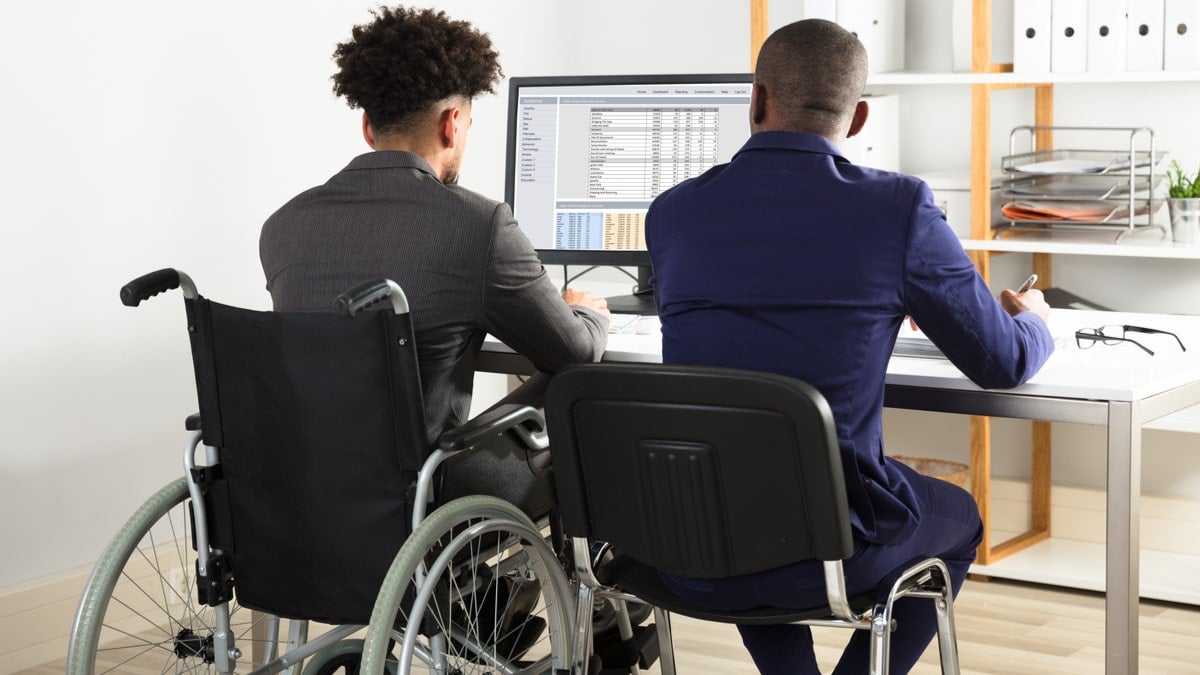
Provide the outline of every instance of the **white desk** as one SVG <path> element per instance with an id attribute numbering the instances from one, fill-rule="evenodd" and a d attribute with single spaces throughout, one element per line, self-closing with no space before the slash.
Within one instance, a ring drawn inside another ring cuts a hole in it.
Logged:
<path id="1" fill-rule="evenodd" d="M 1042 370 L 1026 384 L 1011 390 L 982 390 L 965 378 L 953 365 L 942 359 L 892 358 L 886 378 L 885 405 L 889 407 L 952 413 L 1100 425 L 1107 427 L 1106 578 L 1106 672 L 1111 674 L 1138 673 L 1139 527 L 1141 463 L 1141 431 L 1144 424 L 1165 415 L 1200 403 L 1200 317 L 1053 310 L 1050 325 L 1060 347 Z M 1073 336 L 1075 329 L 1126 323 L 1176 332 L 1190 350 L 1182 354 L 1170 336 L 1129 335 L 1157 353 L 1152 357 L 1128 343 L 1112 346 L 1098 344 L 1086 350 L 1077 349 Z M 661 341 L 658 335 L 611 334 L 604 361 L 661 362 Z M 491 372 L 530 373 L 529 363 L 502 344 L 489 337 L 479 358 L 478 370 Z"/>

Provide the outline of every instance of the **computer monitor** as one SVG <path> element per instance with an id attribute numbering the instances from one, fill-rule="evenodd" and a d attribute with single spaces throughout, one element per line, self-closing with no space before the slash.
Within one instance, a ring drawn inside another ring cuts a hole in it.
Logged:
<path id="1" fill-rule="evenodd" d="M 638 267 L 638 288 L 632 297 L 608 299 L 612 311 L 651 314 L 655 311 L 649 287 L 650 263 L 644 240 L 644 220 L 649 204 L 659 193 L 732 157 L 749 136 L 748 108 L 752 74 L 719 75 L 681 75 L 518 77 L 510 80 L 506 177 L 506 199 L 544 264 Z"/>

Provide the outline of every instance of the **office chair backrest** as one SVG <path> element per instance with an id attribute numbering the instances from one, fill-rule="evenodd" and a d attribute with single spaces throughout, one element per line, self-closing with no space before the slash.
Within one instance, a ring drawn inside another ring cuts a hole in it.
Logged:
<path id="1" fill-rule="evenodd" d="M 662 365 L 594 364 L 568 368 L 554 377 L 548 391 L 546 411 L 554 462 L 558 502 L 566 535 L 608 541 L 629 557 L 664 572 L 695 578 L 716 578 L 752 573 L 811 558 L 830 560 L 847 558 L 853 549 L 841 462 L 830 408 L 820 393 L 805 383 L 779 375 L 724 369 Z"/>
<path id="2" fill-rule="evenodd" d="M 409 488 L 427 452 L 422 398 L 410 316 L 385 310 L 346 319 L 331 314 L 258 312 L 235 308 L 198 298 L 186 300 L 204 443 L 220 448 L 222 478 L 209 487 L 216 544 L 230 552 L 238 599 L 243 605 L 291 618 L 315 619 L 335 623 L 367 622 L 382 578 L 410 528 Z"/>

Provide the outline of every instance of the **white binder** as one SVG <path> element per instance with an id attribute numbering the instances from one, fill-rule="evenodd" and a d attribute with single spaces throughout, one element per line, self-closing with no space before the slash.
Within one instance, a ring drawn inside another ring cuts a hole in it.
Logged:
<path id="1" fill-rule="evenodd" d="M 1054 0 L 1051 4 L 1051 49 L 1050 68 L 1052 72 L 1069 73 L 1083 72 L 1087 70 L 1087 40 L 1088 0 Z"/>
<path id="2" fill-rule="evenodd" d="M 837 22 L 837 10 L 838 0 L 803 0 L 804 9 L 802 18 L 817 18 Z"/>
<path id="3" fill-rule="evenodd" d="M 1093 72 L 1117 72 L 1124 71 L 1126 67 L 1126 0 L 1089 0 L 1088 5 L 1087 70 Z"/>
<path id="4" fill-rule="evenodd" d="M 837 17 L 836 22 L 844 28 L 857 36 L 859 40 L 867 50 L 870 71 L 875 72 L 871 41 L 870 20 L 871 0 L 837 0 L 836 5 Z"/>
<path id="5" fill-rule="evenodd" d="M 1127 51 L 1126 65 L 1128 71 L 1158 71 L 1163 69 L 1163 44 L 1164 4 L 1163 0 L 1129 0 L 1126 29 Z"/>
<path id="6" fill-rule="evenodd" d="M 1045 73 L 1050 71 L 1051 61 L 1051 38 L 1050 34 L 1051 16 L 1051 3 L 1047 0 L 1014 0 L 1013 5 L 1014 32 L 1013 59 L 1013 71 L 1020 73 Z"/>
<path id="7" fill-rule="evenodd" d="M 844 156 L 852 162 L 858 165 L 890 171 L 899 171 L 899 109 L 898 96 L 894 94 L 885 95 L 868 95 L 864 97 L 869 107 L 868 119 L 861 132 L 857 135 L 842 142 L 841 149 Z"/>
<path id="8" fill-rule="evenodd" d="M 901 0 L 871 0 L 869 7 L 869 39 L 867 43 L 869 68 L 870 72 L 889 72 L 903 70 L 905 66 L 905 19 L 906 3 Z"/>
<path id="9" fill-rule="evenodd" d="M 1164 0 L 1164 70 L 1193 70 L 1200 69 L 1200 0 Z"/>

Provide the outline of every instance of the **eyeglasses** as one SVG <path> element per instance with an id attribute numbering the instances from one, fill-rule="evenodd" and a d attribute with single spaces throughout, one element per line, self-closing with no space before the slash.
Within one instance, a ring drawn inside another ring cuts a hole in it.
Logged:
<path id="1" fill-rule="evenodd" d="M 1169 335 L 1176 340 L 1183 352 L 1187 350 L 1177 335 L 1168 331 L 1131 325 L 1108 325 L 1097 328 L 1091 328 L 1081 329 L 1075 332 L 1077 346 L 1081 349 L 1089 348 L 1097 343 L 1102 343 L 1106 345 L 1114 345 L 1120 342 L 1132 343 L 1150 355 L 1154 356 L 1155 352 L 1136 340 L 1126 337 L 1129 332 L 1148 334 L 1158 334 Z"/>

